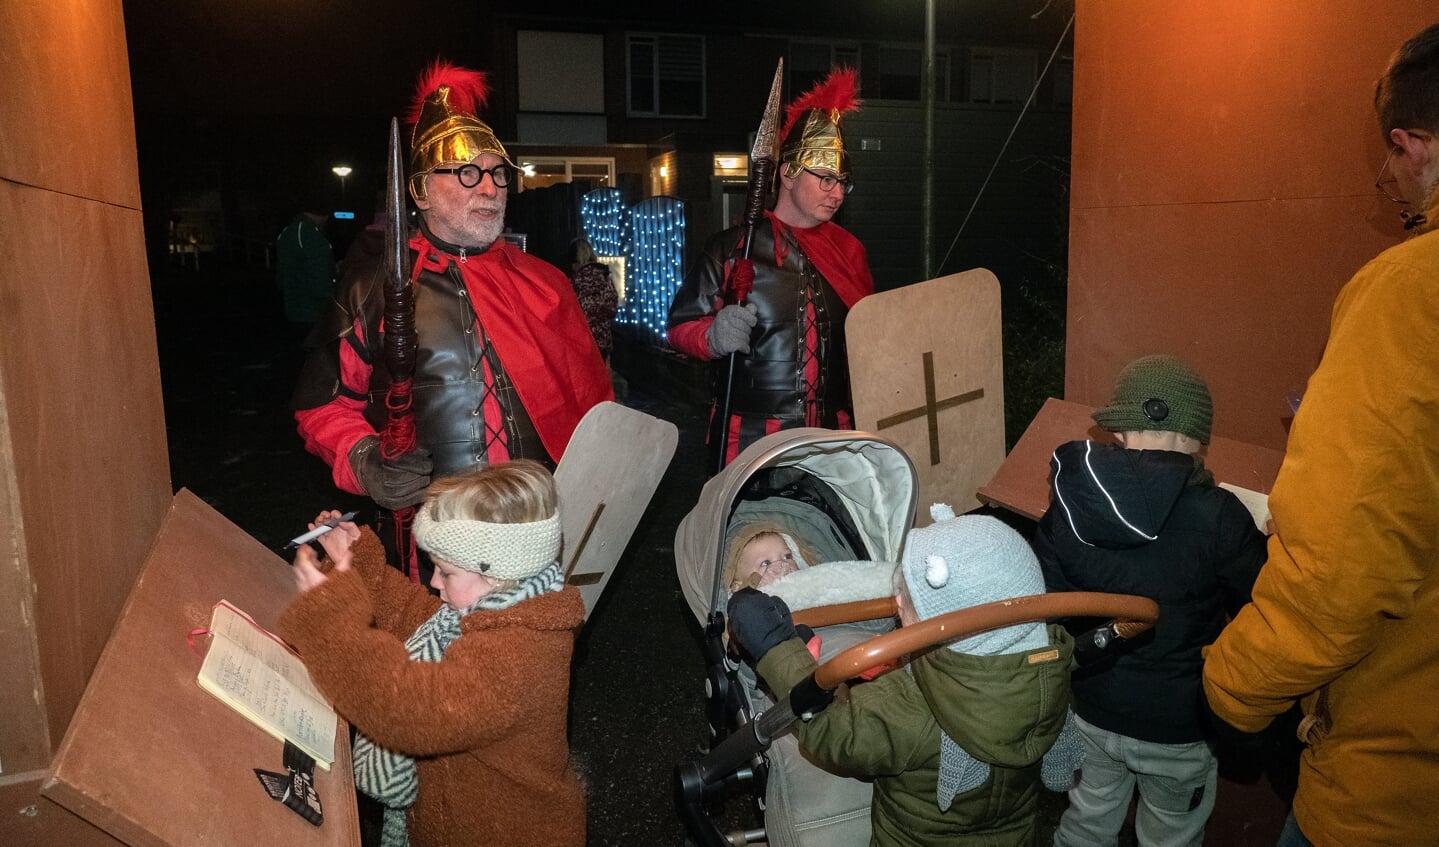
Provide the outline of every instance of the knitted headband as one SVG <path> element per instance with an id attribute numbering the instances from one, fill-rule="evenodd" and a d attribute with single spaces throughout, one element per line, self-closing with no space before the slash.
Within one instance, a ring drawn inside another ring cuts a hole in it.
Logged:
<path id="1" fill-rule="evenodd" d="M 558 557 L 561 541 L 559 511 L 544 520 L 520 523 L 497 523 L 468 519 L 433 520 L 431 503 L 426 503 L 417 513 L 413 526 L 414 539 L 420 548 L 461 568 L 497 579 L 519 580 L 537 574 Z"/>

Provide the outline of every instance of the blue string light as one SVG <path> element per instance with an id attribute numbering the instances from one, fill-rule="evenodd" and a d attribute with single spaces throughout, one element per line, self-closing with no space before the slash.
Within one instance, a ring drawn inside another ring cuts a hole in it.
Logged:
<path id="1" fill-rule="evenodd" d="M 643 327 L 662 341 L 667 339 L 666 322 L 669 306 L 682 280 L 685 224 L 683 201 L 670 197 L 651 197 L 626 211 L 619 189 L 604 188 L 587 193 L 581 200 L 581 221 L 588 239 L 598 255 L 625 256 L 626 297 L 616 316 L 616 322 Z"/>
<path id="2" fill-rule="evenodd" d="M 623 231 L 626 219 L 623 192 L 617 188 L 599 188 L 586 193 L 581 199 L 581 222 L 587 239 L 596 253 L 602 256 L 623 256 Z"/>

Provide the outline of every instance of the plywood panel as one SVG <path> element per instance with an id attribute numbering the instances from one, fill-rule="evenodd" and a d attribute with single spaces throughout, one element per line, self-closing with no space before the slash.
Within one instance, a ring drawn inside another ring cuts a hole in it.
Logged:
<path id="1" fill-rule="evenodd" d="M 1394 206 L 1372 188 L 1385 151 L 1372 112 L 1373 84 L 1393 50 L 1435 18 L 1431 5 L 1397 0 L 1335 0 L 1320 14 L 1301 0 L 1256 4 L 1243 0 L 1155 3 L 1144 0 L 1078 0 L 1065 398 L 1089 404 L 1102 403 L 1122 364 L 1142 354 L 1167 351 L 1190 360 L 1208 379 L 1216 400 L 1216 434 L 1279 449 L 1287 436 L 1285 394 L 1302 389 L 1324 346 L 1334 295 L 1362 263 L 1402 237 Z"/>
<path id="2" fill-rule="evenodd" d="M 0 680 L 0 844 L 110 844 L 114 840 L 35 793 L 171 499 L 149 283 L 143 252 L 135 140 L 120 0 L 0 2 L 0 569 Z"/>
<path id="3" fill-rule="evenodd" d="M 0 390 L 0 598 L 6 598 L 11 614 L 0 614 L 0 679 L 16 683 L 0 685 L 0 759 L 0 772 L 8 776 L 44 767 L 52 750 L 44 712 L 43 687 L 40 682 L 39 648 L 34 627 L 34 600 L 31 584 L 23 564 L 26 560 L 19 497 L 13 472 L 16 449 L 10 430 L 10 411 L 4 393 Z M 0 359 L 0 387 L 4 384 L 4 362 Z"/>
<path id="4" fill-rule="evenodd" d="M 121 842 L 58 804 L 39 795 L 39 784 L 43 774 L 34 774 L 32 779 L 30 774 L 18 781 L 0 785 L 0 809 L 4 814 L 0 818 L 0 843 L 12 847 L 121 847 Z"/>
<path id="5" fill-rule="evenodd" d="M 1214 205 L 1107 208 L 1072 212 L 1065 398 L 1095 406 L 1106 402 L 1115 377 L 1126 362 L 1148 353 L 1170 353 L 1191 362 L 1208 381 L 1215 401 L 1215 433 L 1279 449 L 1284 446 L 1290 412 L 1284 401 L 1288 392 L 1302 389 L 1322 353 L 1335 294 L 1346 280 L 1384 244 L 1377 216 L 1390 214 L 1389 203 L 1366 198 Z M 1311 244 L 1316 237 L 1326 241 L 1322 252 Z"/>
<path id="6" fill-rule="evenodd" d="M 960 513 L 980 505 L 974 491 L 996 471 L 1004 457 L 1004 405 L 999 282 L 989 270 L 976 269 L 865 297 L 848 314 L 846 330 L 856 428 L 890 439 L 908 455 L 916 469 L 921 503 L 944 502 Z"/>
<path id="7" fill-rule="evenodd" d="M 679 437 L 676 425 L 610 401 L 593 406 L 581 419 L 554 474 L 560 505 L 566 581 L 578 588 L 584 601 L 586 619 L 592 614 L 672 458 Z"/>
<path id="8" fill-rule="evenodd" d="M 1049 475 L 1051 455 L 1058 446 L 1071 440 L 1091 440 L 1115 444 L 1114 436 L 1096 425 L 1091 418 L 1093 406 L 1051 398 L 1046 402 L 992 478 L 979 489 L 979 496 L 984 502 L 1005 508 L 1025 517 L 1036 520 L 1047 511 L 1050 497 Z M 1216 436 L 1205 451 L 1205 463 L 1218 482 L 1231 484 L 1268 495 L 1283 459 L 1280 451 Z"/>
<path id="9" fill-rule="evenodd" d="M 44 702 L 50 738 L 27 740 L 36 759 L 25 767 L 42 767 L 65 728 L 168 505 L 171 493 L 153 315 L 139 211 L 0 181 L 0 221 L 11 222 L 0 235 L 0 366 L 13 462 L 0 472 L 12 476 L 23 559 L 18 564 L 33 599 L 33 628 L 39 652 L 40 678 L 11 689 Z"/>
<path id="10" fill-rule="evenodd" d="M 337 844 L 359 843 L 347 726 L 340 724 L 332 769 L 315 771 L 317 789 L 325 810 L 325 823 L 318 830 L 266 794 L 252 769 L 282 771 L 282 744 L 203 690 L 195 683 L 203 656 L 189 647 L 187 635 L 208 625 L 214 603 L 227 599 L 272 632 L 295 590 L 290 566 L 188 491 L 179 491 L 58 753 L 44 794 L 131 845 Z"/>
<path id="11" fill-rule="evenodd" d="M 1075 71 L 1072 200 L 1075 207 L 1368 195 L 1385 151 L 1372 117 L 1373 85 L 1391 53 L 1407 38 L 1435 20 L 1434 5 L 1403 0 L 1327 0 L 1320 13 L 1308 0 L 1213 0 L 1154 3 L 1150 0 L 1080 0 L 1077 9 Z"/>
<path id="12" fill-rule="evenodd" d="M 83 0 L 58 4 L 44 0 L 8 0 L 0 5 L 0 176 L 16 182 L 136 209 L 140 206 L 135 136 L 125 38 L 120 0 Z"/>

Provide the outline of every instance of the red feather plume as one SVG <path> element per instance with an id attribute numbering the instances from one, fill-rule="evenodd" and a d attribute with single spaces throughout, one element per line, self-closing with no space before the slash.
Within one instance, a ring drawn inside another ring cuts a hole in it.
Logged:
<path id="1" fill-rule="evenodd" d="M 415 97 L 406 118 L 406 124 L 413 125 L 418 122 L 425 102 L 442 86 L 450 86 L 449 104 L 452 110 L 477 115 L 480 108 L 486 103 L 489 91 L 488 78 L 485 72 L 458 67 L 442 60 L 437 60 L 422 73 L 417 85 Z"/>
<path id="2" fill-rule="evenodd" d="M 793 101 L 786 109 L 786 119 L 780 138 L 787 139 L 797 123 L 811 110 L 837 111 L 843 113 L 858 111 L 862 101 L 858 99 L 856 72 L 851 68 L 839 68 L 834 70 L 822 81 Z"/>

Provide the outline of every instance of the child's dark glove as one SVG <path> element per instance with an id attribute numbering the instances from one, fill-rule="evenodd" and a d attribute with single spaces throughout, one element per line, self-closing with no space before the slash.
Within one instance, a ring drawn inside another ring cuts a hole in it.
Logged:
<path id="1" fill-rule="evenodd" d="M 731 596 L 727 606 L 728 626 L 732 642 L 737 645 L 742 656 L 756 663 L 774 647 L 798 635 L 789 609 L 783 600 L 751 588 L 744 588 Z"/>

